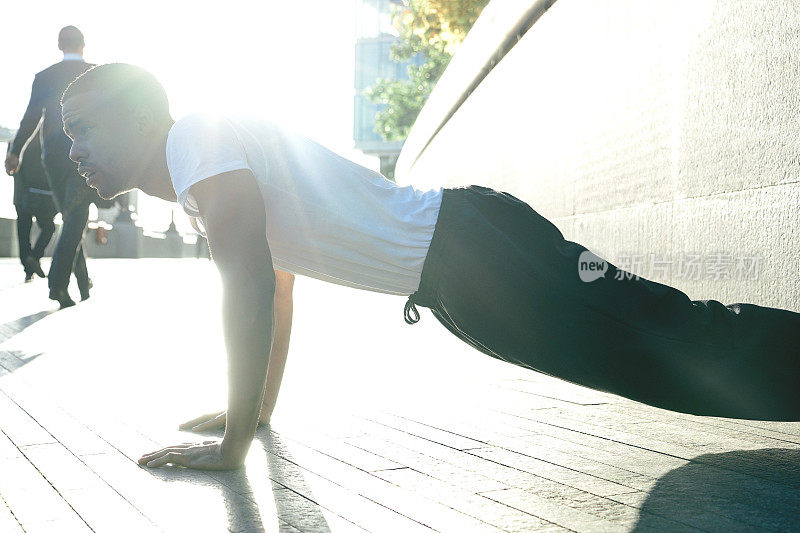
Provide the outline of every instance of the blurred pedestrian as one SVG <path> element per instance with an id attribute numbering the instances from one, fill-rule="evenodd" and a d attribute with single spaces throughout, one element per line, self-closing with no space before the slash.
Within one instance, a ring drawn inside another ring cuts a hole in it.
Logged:
<path id="1" fill-rule="evenodd" d="M 22 149 L 19 164 L 14 176 L 14 203 L 17 214 L 17 229 L 19 256 L 25 272 L 25 282 L 32 281 L 34 276 L 47 277 L 39 263 L 55 231 L 54 218 L 57 212 L 41 158 L 41 147 L 39 135 L 34 135 Z M 34 245 L 30 242 L 34 219 L 40 231 Z"/>
<path id="2" fill-rule="evenodd" d="M 62 214 L 63 224 L 53 257 L 48 278 L 51 299 L 57 300 L 62 308 L 76 304 L 68 294 L 69 278 L 74 269 L 82 301 L 88 299 L 91 286 L 82 242 L 88 219 L 89 206 L 97 197 L 76 172 L 76 166 L 68 157 L 71 140 L 64 134 L 61 116 L 60 99 L 63 92 L 70 82 L 92 66 L 83 60 L 84 36 L 75 26 L 66 26 L 60 30 L 58 37 L 58 47 L 64 54 L 63 60 L 36 74 L 33 83 L 29 103 L 5 162 L 6 170 L 10 175 L 17 171 L 21 150 L 42 120 L 41 141 L 44 166 L 58 209 Z"/>

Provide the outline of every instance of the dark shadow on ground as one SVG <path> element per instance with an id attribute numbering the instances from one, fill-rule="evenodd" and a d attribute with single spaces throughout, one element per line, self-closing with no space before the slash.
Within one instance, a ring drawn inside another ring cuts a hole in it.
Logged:
<path id="1" fill-rule="evenodd" d="M 641 517 L 632 531 L 650 531 L 663 528 L 663 521 L 648 516 L 655 515 L 708 531 L 762 530 L 800 531 L 800 450 L 770 448 L 701 455 L 695 458 L 690 463 L 672 471 L 660 478 L 641 507 Z"/>
<path id="2" fill-rule="evenodd" d="M 0 324 L 0 344 L 12 338 L 16 335 L 40 320 L 55 312 L 55 310 L 46 310 L 13 320 L 4 324 Z"/>
<path id="3" fill-rule="evenodd" d="M 5 371 L 12 372 L 29 363 L 41 355 L 44 355 L 42 353 L 29 355 L 21 351 L 6 351 L 0 350 L 0 368 L 4 369 Z"/>
<path id="4" fill-rule="evenodd" d="M 187 482 L 213 486 L 219 491 L 226 507 L 229 531 L 277 531 L 284 522 L 302 531 L 312 531 L 320 533 L 330 533 L 330 528 L 318 505 L 308 498 L 313 494 L 305 481 L 302 469 L 293 462 L 290 453 L 277 434 L 266 428 L 259 428 L 254 439 L 261 443 L 267 461 L 269 477 L 278 520 L 278 524 L 264 524 L 254 492 L 244 469 L 233 471 L 208 472 L 188 469 L 171 465 L 154 469 L 145 468 L 151 474 L 167 482 Z M 203 432 L 221 439 L 222 431 Z M 250 453 L 258 453 L 257 446 Z"/>
<path id="5" fill-rule="evenodd" d="M 168 465 L 163 467 L 153 469 L 144 467 L 151 475 L 169 483 L 178 482 L 209 486 L 218 491 L 225 505 L 228 524 L 227 531 L 254 531 L 276 530 L 279 528 L 265 526 L 257 504 L 251 497 L 253 492 L 244 470 L 224 471 L 219 472 L 195 470 L 173 465 Z"/>
<path id="6" fill-rule="evenodd" d="M 0 344 L 4 343 L 40 320 L 55 312 L 55 310 L 46 310 L 30 315 L 22 317 L 0 325 Z M 42 353 L 30 355 L 20 351 L 14 351 L 0 350 L 0 375 L 3 371 L 12 372 L 37 358 Z"/>
<path id="7" fill-rule="evenodd" d="M 330 527 L 321 511 L 319 506 L 312 500 L 313 494 L 305 479 L 304 472 L 295 462 L 288 448 L 277 433 L 267 428 L 259 429 L 256 435 L 256 440 L 260 441 L 266 454 L 270 478 L 273 482 L 273 491 L 278 517 L 301 531 L 312 531 L 322 533 L 330 533 Z"/>

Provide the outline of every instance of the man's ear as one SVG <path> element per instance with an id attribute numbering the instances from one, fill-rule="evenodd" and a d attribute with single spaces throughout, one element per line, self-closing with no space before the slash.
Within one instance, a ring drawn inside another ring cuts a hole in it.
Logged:
<path id="1" fill-rule="evenodd" d="M 137 134 L 148 137 L 153 133 L 156 125 L 156 118 L 153 110 L 143 105 L 137 105 L 133 111 L 134 124 Z"/>

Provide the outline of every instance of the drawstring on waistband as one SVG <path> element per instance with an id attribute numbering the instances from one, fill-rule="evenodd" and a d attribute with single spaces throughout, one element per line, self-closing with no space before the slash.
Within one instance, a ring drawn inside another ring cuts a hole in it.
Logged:
<path id="1" fill-rule="evenodd" d="M 414 300 L 418 293 L 416 292 L 409 296 L 404 308 L 404 319 L 407 324 L 415 324 L 420 320 L 420 316 Z"/>

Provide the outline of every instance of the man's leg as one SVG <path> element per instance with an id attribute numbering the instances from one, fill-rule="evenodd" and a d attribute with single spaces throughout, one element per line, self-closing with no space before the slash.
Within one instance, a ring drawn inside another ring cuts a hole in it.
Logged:
<path id="1" fill-rule="evenodd" d="M 88 218 L 88 211 L 91 199 L 91 190 L 86 186 L 84 181 L 76 172 L 74 163 L 64 158 L 46 158 L 45 165 L 58 207 L 62 214 L 63 224 L 53 257 L 49 274 L 50 298 L 58 301 L 64 307 L 75 304 L 69 297 L 67 289 L 79 249 L 81 258 L 78 262 L 80 274 L 79 287 L 88 287 L 88 274 L 85 267 L 85 259 L 81 245 Z"/>
<path id="2" fill-rule="evenodd" d="M 43 257 L 45 250 L 49 243 L 55 231 L 55 225 L 53 221 L 54 214 L 45 212 L 35 214 L 37 224 L 40 229 L 40 233 L 30 254 L 37 260 L 39 260 Z"/>
<path id="3" fill-rule="evenodd" d="M 73 266 L 73 270 L 78 286 L 82 301 L 88 299 L 90 294 L 90 290 L 92 287 L 92 283 L 89 277 L 86 262 L 85 248 L 82 239 L 81 243 L 76 251 L 75 260 Z M 86 210 L 88 221 L 88 204 Z"/>
<path id="4" fill-rule="evenodd" d="M 420 289 L 409 301 L 431 308 L 438 320 L 461 339 L 489 355 L 569 381 L 666 409 L 701 415 L 770 420 L 800 420 L 800 313 L 746 304 L 724 305 L 716 301 L 692 301 L 677 289 L 628 275 L 608 262 L 605 275 L 593 281 L 581 281 L 578 261 L 587 248 L 564 239 L 558 228 L 513 196 L 474 186 L 468 189 L 447 191 L 423 273 Z"/>
<path id="5" fill-rule="evenodd" d="M 22 210 L 21 208 L 17 207 L 17 232 L 19 253 L 19 257 L 25 271 L 25 278 L 27 282 L 32 279 L 33 273 L 26 264 L 25 260 L 31 253 L 30 235 L 32 226 L 32 218 L 31 214 Z"/>
<path id="6" fill-rule="evenodd" d="M 78 199 L 67 202 L 68 208 L 62 212 L 63 222 L 61 234 L 54 254 L 49 277 L 50 292 L 56 295 L 62 291 L 66 293 L 73 267 L 77 265 L 76 275 L 81 293 L 88 288 L 88 276 L 82 242 L 88 218 L 89 203 Z"/>

